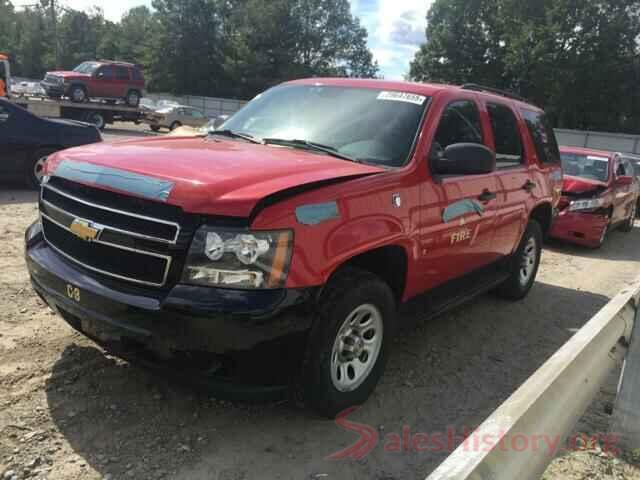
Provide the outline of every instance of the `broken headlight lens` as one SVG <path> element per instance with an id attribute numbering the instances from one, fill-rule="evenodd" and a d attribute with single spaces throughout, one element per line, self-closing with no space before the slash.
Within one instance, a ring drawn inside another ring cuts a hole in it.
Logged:
<path id="1" fill-rule="evenodd" d="M 182 282 L 189 284 L 235 288 L 250 288 L 263 289 L 282 288 L 285 283 L 289 267 L 293 242 L 293 232 L 288 230 L 274 231 L 253 231 L 217 228 L 204 226 L 197 231 L 192 242 L 183 273 Z"/>
<path id="2" fill-rule="evenodd" d="M 576 200 L 571 202 L 569 208 L 570 211 L 577 211 L 594 210 L 599 208 L 604 205 L 604 198 L 593 198 L 595 199 L 590 199 Z"/>

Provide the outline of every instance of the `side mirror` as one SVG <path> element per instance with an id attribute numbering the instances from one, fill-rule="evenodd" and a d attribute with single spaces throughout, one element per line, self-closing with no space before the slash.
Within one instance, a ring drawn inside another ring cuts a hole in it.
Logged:
<path id="1" fill-rule="evenodd" d="M 496 170 L 496 160 L 495 153 L 484 145 L 473 143 L 457 143 L 449 146 L 443 151 L 432 151 L 430 158 L 430 162 L 432 173 L 440 175 L 477 175 L 490 173 Z"/>
<path id="2" fill-rule="evenodd" d="M 627 186 L 633 184 L 633 177 L 629 176 L 621 176 L 616 179 L 615 183 L 618 185 L 623 186 Z"/>
<path id="3" fill-rule="evenodd" d="M 104 72 L 98 72 L 96 76 L 98 78 L 104 78 Z"/>

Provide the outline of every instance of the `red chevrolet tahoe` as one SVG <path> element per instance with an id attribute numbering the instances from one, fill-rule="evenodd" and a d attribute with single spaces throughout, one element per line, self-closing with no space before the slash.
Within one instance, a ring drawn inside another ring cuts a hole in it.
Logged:
<path id="1" fill-rule="evenodd" d="M 615 227 L 624 232 L 631 232 L 635 221 L 639 190 L 637 181 L 634 176 L 634 170 L 629 160 L 616 153 L 573 147 L 561 147 L 561 154 L 564 176 L 562 195 L 559 205 L 559 213 L 550 232 L 551 237 L 593 248 L 599 248 L 604 244 L 607 234 Z"/>
<path id="2" fill-rule="evenodd" d="M 41 84 L 47 95 L 53 98 L 68 97 L 74 102 L 81 103 L 91 98 L 100 98 L 112 100 L 124 100 L 130 107 L 137 107 L 145 90 L 145 80 L 141 68 L 136 65 L 129 63 L 104 60 L 83 62 L 72 71 L 59 71 L 47 72 Z"/>
<path id="3" fill-rule="evenodd" d="M 277 394 L 289 385 L 320 413 L 331 416 L 368 398 L 383 372 L 399 320 L 398 309 L 416 307 L 424 315 L 435 315 L 489 289 L 515 300 L 525 296 L 533 284 L 539 263 L 543 237 L 550 227 L 562 180 L 558 147 L 542 110 L 518 99 L 471 84 L 462 87 L 372 80 L 313 79 L 286 83 L 262 93 L 216 130 L 202 136 L 154 138 L 70 149 L 49 157 L 40 202 L 40 219 L 26 231 L 26 256 L 33 287 L 69 324 L 113 353 L 203 381 L 228 397 Z"/>

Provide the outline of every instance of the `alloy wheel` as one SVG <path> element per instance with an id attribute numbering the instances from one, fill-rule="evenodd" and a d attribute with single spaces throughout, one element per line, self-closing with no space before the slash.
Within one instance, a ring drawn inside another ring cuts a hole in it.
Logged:
<path id="1" fill-rule="evenodd" d="M 339 392 L 347 392 L 355 390 L 364 382 L 371 372 L 379 356 L 383 340 L 383 321 L 381 312 L 373 304 L 364 304 L 353 310 L 346 318 L 339 330 L 334 343 L 331 355 L 331 377 L 333 385 Z"/>
<path id="2" fill-rule="evenodd" d="M 538 246 L 535 238 L 531 236 L 526 243 L 522 253 L 520 268 L 520 281 L 522 285 L 526 285 L 530 280 L 535 270 L 538 253 Z"/>

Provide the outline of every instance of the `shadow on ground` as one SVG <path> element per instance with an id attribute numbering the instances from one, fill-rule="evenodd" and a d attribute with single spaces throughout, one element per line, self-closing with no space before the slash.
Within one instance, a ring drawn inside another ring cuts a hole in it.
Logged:
<path id="1" fill-rule="evenodd" d="M 397 340 L 385 376 L 372 398 L 349 418 L 372 426 L 381 437 L 370 453 L 360 460 L 328 461 L 326 457 L 358 440 L 356 435 L 291 404 L 243 405 L 218 401 L 201 392 L 169 382 L 129 364 L 107 357 L 98 348 L 69 346 L 55 364 L 46 388 L 51 416 L 74 450 L 102 475 L 110 474 L 115 478 L 229 479 L 400 478 L 424 478 L 450 452 L 446 445 L 429 452 L 386 453 L 385 449 L 393 433 L 402 434 L 404 424 L 413 432 L 432 434 L 452 429 L 458 432 L 477 426 L 581 326 L 609 300 L 603 296 L 537 282 L 525 301 L 511 303 L 486 295 L 468 305 L 403 333 Z"/>
<path id="2" fill-rule="evenodd" d="M 35 203 L 38 198 L 38 192 L 32 190 L 20 189 L 20 186 L 16 184 L 4 183 L 0 183 L 0 206 L 5 205 Z"/>

